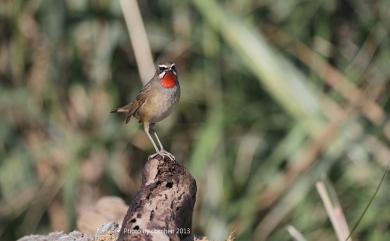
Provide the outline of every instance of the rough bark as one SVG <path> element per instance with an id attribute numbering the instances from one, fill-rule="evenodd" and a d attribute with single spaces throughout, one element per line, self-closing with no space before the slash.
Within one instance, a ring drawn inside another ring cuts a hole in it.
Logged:
<path id="1" fill-rule="evenodd" d="M 17 240 L 20 241 L 60 241 L 58 240 L 65 241 L 93 241 L 93 237 L 87 235 L 77 231 L 70 232 L 72 233 L 67 234 L 63 232 L 53 232 L 47 235 L 31 235 L 25 236 Z"/>
<path id="2" fill-rule="evenodd" d="M 144 168 L 141 187 L 132 202 L 123 221 L 118 241 L 143 240 L 156 241 L 173 240 L 171 241 L 184 240 L 190 237 L 192 232 L 192 217 L 193 209 L 196 197 L 196 182 L 186 168 L 176 162 L 169 159 L 158 156 L 147 161 Z"/>
<path id="3" fill-rule="evenodd" d="M 100 200 L 90 213 L 82 218 L 83 222 L 79 221 L 82 232 L 76 231 L 66 234 L 63 232 L 54 232 L 47 235 L 32 235 L 23 237 L 17 241 L 41 241 L 46 240 L 53 241 L 57 240 L 90 241 L 128 241 L 132 240 L 143 241 L 143 240 L 158 241 L 170 240 L 175 241 L 181 240 L 190 241 L 207 241 L 206 237 L 193 237 L 191 228 L 193 209 L 196 197 L 196 182 L 189 172 L 181 165 L 176 162 L 169 159 L 159 156 L 149 160 L 144 167 L 141 186 L 130 205 L 121 227 L 115 222 L 107 222 L 106 217 L 118 217 L 118 207 L 122 210 L 124 205 L 111 197 Z M 105 223 L 96 229 L 95 236 L 93 233 L 95 228 L 85 228 L 87 223 L 93 223 L 93 227 L 97 226 L 96 222 Z M 104 218 L 100 217 L 102 214 Z"/>

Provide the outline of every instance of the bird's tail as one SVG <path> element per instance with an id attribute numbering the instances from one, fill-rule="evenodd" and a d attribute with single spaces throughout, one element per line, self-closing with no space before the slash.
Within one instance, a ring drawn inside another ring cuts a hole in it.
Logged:
<path id="1" fill-rule="evenodd" d="M 121 107 L 116 108 L 111 111 L 110 113 L 126 113 L 126 116 L 125 123 L 128 123 L 130 120 L 135 111 L 135 108 L 132 107 L 135 107 L 131 104 Z"/>
<path id="2" fill-rule="evenodd" d="M 112 110 L 111 111 L 110 113 L 125 113 L 129 112 L 129 110 L 128 106 L 122 106 L 124 107 L 119 107 Z"/>

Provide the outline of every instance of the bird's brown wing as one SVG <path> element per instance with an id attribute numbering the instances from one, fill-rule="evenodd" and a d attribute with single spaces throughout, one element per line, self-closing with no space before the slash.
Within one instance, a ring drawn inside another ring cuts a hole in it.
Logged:
<path id="1" fill-rule="evenodd" d="M 126 113 L 126 118 L 125 122 L 127 123 L 129 122 L 131 118 L 136 112 L 145 102 L 147 98 L 149 92 L 151 88 L 151 82 L 148 82 L 141 91 L 132 102 L 129 103 L 129 104 L 122 107 L 117 108 L 111 111 L 111 113 Z"/>

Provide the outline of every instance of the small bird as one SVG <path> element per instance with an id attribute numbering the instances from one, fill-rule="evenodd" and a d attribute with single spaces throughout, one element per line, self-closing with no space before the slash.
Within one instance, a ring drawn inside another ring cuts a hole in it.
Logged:
<path id="1" fill-rule="evenodd" d="M 175 63 L 171 62 L 159 64 L 155 74 L 152 79 L 148 82 L 134 100 L 127 105 L 112 110 L 111 113 L 126 113 L 126 118 L 125 122 L 128 123 L 133 115 L 139 122 L 143 123 L 145 132 L 152 143 L 156 151 L 156 153 L 150 157 L 154 157 L 157 155 L 166 156 L 172 160 L 176 159 L 172 154 L 165 150 L 159 139 L 155 130 L 155 123 L 161 121 L 169 115 L 180 98 L 180 88 Z M 158 148 L 152 136 L 152 133 L 158 142 L 159 147 Z"/>

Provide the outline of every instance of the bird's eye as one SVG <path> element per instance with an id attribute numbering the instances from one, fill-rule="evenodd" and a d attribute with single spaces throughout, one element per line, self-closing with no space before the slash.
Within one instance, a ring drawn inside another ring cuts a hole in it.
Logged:
<path id="1" fill-rule="evenodd" d="M 167 67 L 163 66 L 159 66 L 159 72 L 161 73 L 167 70 Z"/>
<path id="2" fill-rule="evenodd" d="M 172 64 L 171 69 L 176 72 L 176 67 L 177 66 L 173 65 Z"/>

